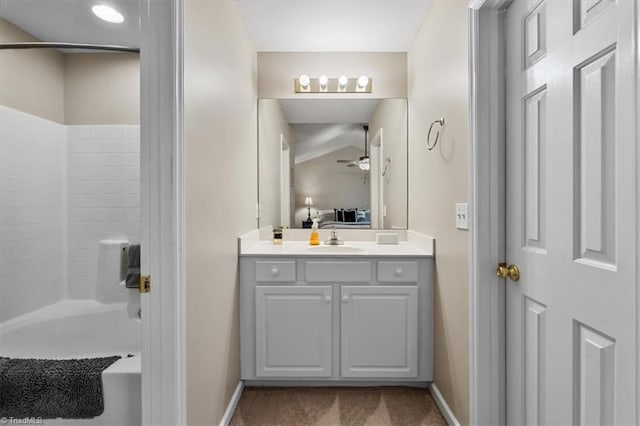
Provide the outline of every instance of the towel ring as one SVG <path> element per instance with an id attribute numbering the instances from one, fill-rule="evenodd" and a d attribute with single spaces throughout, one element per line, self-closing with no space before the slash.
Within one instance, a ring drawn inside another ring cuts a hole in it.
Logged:
<path id="1" fill-rule="evenodd" d="M 390 163 L 391 163 L 391 157 L 389 157 L 385 159 L 384 164 L 384 171 L 382 172 L 382 176 L 385 176 Z"/>
<path id="2" fill-rule="evenodd" d="M 442 127 L 444 127 L 445 122 L 444 117 L 440 117 L 442 118 L 435 120 L 430 124 L 427 137 L 427 142 L 426 146 L 429 151 L 433 150 L 436 146 L 438 142 L 440 133 L 439 129 L 436 134 L 435 140 L 432 145 L 430 142 L 430 137 L 433 126 L 437 123 Z"/>

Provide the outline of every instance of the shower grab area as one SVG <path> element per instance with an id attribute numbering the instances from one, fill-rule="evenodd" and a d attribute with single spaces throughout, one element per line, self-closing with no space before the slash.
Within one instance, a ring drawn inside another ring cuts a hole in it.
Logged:
<path id="1" fill-rule="evenodd" d="M 0 418 L 35 418 L 52 425 L 141 425 L 141 328 L 140 295 L 137 288 L 127 288 L 127 277 L 139 264 L 130 247 L 141 243 L 140 194 L 139 55 L 137 48 L 110 44 L 44 43 L 0 14 Z"/>

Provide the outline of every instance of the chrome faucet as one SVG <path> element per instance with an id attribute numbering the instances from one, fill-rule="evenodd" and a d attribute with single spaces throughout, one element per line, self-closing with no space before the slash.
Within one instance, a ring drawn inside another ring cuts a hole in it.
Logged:
<path id="1" fill-rule="evenodd" d="M 330 235 L 330 239 L 325 241 L 326 246 L 327 245 L 340 245 L 344 244 L 344 241 L 340 240 L 337 235 L 337 231 L 333 228 Z"/>

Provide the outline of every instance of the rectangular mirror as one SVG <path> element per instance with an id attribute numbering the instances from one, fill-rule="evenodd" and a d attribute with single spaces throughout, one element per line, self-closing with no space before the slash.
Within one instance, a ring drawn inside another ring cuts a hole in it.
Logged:
<path id="1" fill-rule="evenodd" d="M 318 218 L 319 228 L 354 229 L 407 229 L 407 99 L 316 99 L 302 98 L 298 99 L 259 99 L 258 147 L 259 227 L 286 225 L 290 228 L 310 228 L 314 218 Z"/>

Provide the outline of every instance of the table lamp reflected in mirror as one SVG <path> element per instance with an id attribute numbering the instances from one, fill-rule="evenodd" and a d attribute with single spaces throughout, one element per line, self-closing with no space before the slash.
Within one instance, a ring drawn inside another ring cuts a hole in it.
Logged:
<path id="1" fill-rule="evenodd" d="M 310 216 L 310 207 L 313 206 L 313 201 L 312 197 L 306 197 L 305 200 L 304 205 L 307 207 L 308 211 L 308 216 L 306 220 L 302 222 L 302 227 L 305 228 L 311 228 L 313 223 L 313 222 Z"/>

